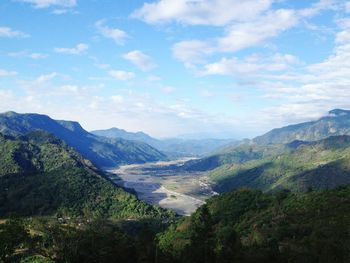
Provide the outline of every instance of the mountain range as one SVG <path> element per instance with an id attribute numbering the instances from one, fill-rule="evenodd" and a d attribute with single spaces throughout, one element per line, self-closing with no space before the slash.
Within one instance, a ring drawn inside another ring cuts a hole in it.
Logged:
<path id="1" fill-rule="evenodd" d="M 167 216 L 167 211 L 148 205 L 140 201 L 133 195 L 116 186 L 88 160 L 84 159 L 80 154 L 52 134 L 40 130 L 31 132 L 26 135 L 14 137 L 0 134 L 0 218 L 8 217 L 12 214 L 23 216 L 53 215 L 62 216 L 81 216 L 93 218 L 145 218 L 150 217 L 154 218 Z"/>
<path id="2" fill-rule="evenodd" d="M 14 112 L 0 113 L 0 133 L 13 136 L 24 135 L 30 131 L 43 130 L 53 134 L 78 151 L 85 158 L 90 160 L 95 165 L 99 167 L 114 167 L 121 164 L 140 163 L 157 161 L 166 159 L 166 155 L 145 143 L 138 141 L 132 141 L 119 138 L 113 138 L 99 137 L 84 130 L 78 122 L 57 120 L 54 120 L 45 115 L 35 114 L 19 114 Z"/>
<path id="3" fill-rule="evenodd" d="M 187 138 L 179 138 L 157 139 L 150 136 L 142 132 L 128 132 L 122 129 L 114 128 L 104 130 L 98 130 L 90 132 L 95 135 L 110 138 L 119 138 L 147 143 L 153 147 L 163 152 L 168 156 L 174 158 L 196 156 L 204 156 L 210 153 L 219 149 L 224 146 L 235 143 L 235 140 L 231 139 L 200 138 L 199 139 Z"/>
<path id="4" fill-rule="evenodd" d="M 226 146 L 209 155 L 197 160 L 191 161 L 185 165 L 187 170 L 195 170 L 204 171 L 214 169 L 225 164 L 239 164 L 247 161 L 260 159 L 263 157 L 275 155 L 279 154 L 286 150 L 288 151 L 290 147 L 296 146 L 299 142 L 304 143 L 325 139 L 331 136 L 344 135 L 350 135 L 350 110 L 336 109 L 329 111 L 328 115 L 317 120 L 288 126 L 271 130 L 265 134 L 254 138 L 252 140 L 246 139 L 239 142 L 233 145 Z"/>

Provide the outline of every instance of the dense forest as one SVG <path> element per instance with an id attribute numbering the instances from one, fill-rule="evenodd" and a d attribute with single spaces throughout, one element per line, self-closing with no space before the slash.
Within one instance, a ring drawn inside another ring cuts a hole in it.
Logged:
<path id="1" fill-rule="evenodd" d="M 214 197 L 190 217 L 180 218 L 165 230 L 150 221 L 124 221 L 96 220 L 89 222 L 72 220 L 60 221 L 41 217 L 22 219 L 12 218 L 0 225 L 0 260 L 7 262 L 162 262 L 166 263 L 227 262 L 303 262 L 307 263 L 314 262 L 350 262 L 350 187 L 343 187 L 338 189 L 297 194 L 287 191 L 271 194 L 265 194 L 256 190 L 242 189 Z"/>

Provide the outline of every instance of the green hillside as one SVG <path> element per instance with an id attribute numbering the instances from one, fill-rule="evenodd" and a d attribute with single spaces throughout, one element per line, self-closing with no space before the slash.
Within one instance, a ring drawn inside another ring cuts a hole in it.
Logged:
<path id="1" fill-rule="evenodd" d="M 43 130 L 51 133 L 68 144 L 80 153 L 85 158 L 91 161 L 100 168 L 109 167 L 113 167 L 122 164 L 142 163 L 147 162 L 163 160 L 167 157 L 164 154 L 147 144 L 142 142 L 130 141 L 122 139 L 109 139 L 91 134 L 82 128 L 79 123 L 68 121 L 56 121 L 45 115 L 33 114 L 20 114 L 11 112 L 0 114 L 0 133 L 13 136 L 24 135 L 29 132 L 37 130 Z"/>
<path id="2" fill-rule="evenodd" d="M 251 160 L 255 160 L 260 159 L 265 157 L 274 156 L 293 149 L 294 145 L 284 145 L 280 144 L 272 145 L 260 145 L 255 143 L 247 142 L 242 142 L 242 143 L 224 148 L 206 157 L 200 159 L 194 160 L 189 161 L 184 164 L 183 169 L 190 171 L 206 171 L 214 169 L 225 164 L 240 164 Z"/>
<path id="3" fill-rule="evenodd" d="M 324 139 L 330 136 L 346 135 L 350 135 L 350 110 L 335 109 L 330 111 L 328 115 L 319 119 L 319 120 L 307 122 L 275 129 L 261 136 L 254 138 L 253 141 L 260 144 L 281 143 L 288 143 L 295 140 L 314 141 Z"/>
<path id="4" fill-rule="evenodd" d="M 277 194 L 267 194 L 254 190 L 239 190 L 211 198 L 206 205 L 197 210 L 191 217 L 185 218 L 179 223 L 170 227 L 167 231 L 158 236 L 158 244 L 162 260 L 158 262 L 178 262 L 185 263 L 218 262 L 223 263 L 230 262 L 251 263 L 255 262 L 322 263 L 344 263 L 349 262 L 350 256 L 350 187 L 299 194 L 293 194 L 286 192 L 281 192 Z"/>
<path id="5" fill-rule="evenodd" d="M 71 148 L 49 133 L 38 131 L 16 138 L 0 135 L 0 218 L 5 218 L 12 214 L 23 216 L 42 215 L 59 215 L 80 216 L 94 218 L 102 217 L 107 218 L 158 218 L 166 216 L 168 212 L 148 205 L 140 201 L 133 195 L 126 192 L 122 189 L 116 187 L 99 172 L 92 164 Z"/>
<path id="6" fill-rule="evenodd" d="M 332 188 L 350 183 L 350 136 L 335 136 L 316 142 L 303 144 L 299 142 L 297 148 L 280 154 L 239 164 L 226 164 L 210 172 L 209 176 L 214 185 L 214 189 L 219 192 L 223 192 L 238 188 L 245 187 L 260 189 L 266 191 L 286 188 L 295 191 L 305 191 L 310 188 L 315 189 Z"/>

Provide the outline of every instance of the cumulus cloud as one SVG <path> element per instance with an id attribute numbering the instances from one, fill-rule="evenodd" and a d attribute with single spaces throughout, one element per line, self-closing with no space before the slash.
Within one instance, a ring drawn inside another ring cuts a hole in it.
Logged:
<path id="1" fill-rule="evenodd" d="M 204 58 L 209 55 L 214 53 L 215 49 L 212 45 L 212 44 L 206 41 L 196 40 L 188 40 L 184 41 L 181 41 L 175 44 L 172 49 L 174 57 L 179 60 L 186 63 L 187 64 L 200 63 L 205 61 Z"/>
<path id="2" fill-rule="evenodd" d="M 104 37 L 110 39 L 112 39 L 115 43 L 119 45 L 123 45 L 128 37 L 129 37 L 127 33 L 122 30 L 117 28 L 113 28 L 106 25 L 106 20 L 100 20 L 96 22 L 95 25 L 99 33 L 100 34 Z"/>
<path id="3" fill-rule="evenodd" d="M 125 81 L 133 79 L 136 76 L 135 73 L 127 71 L 119 70 L 110 70 L 109 73 L 110 76 L 119 80 Z"/>
<path id="4" fill-rule="evenodd" d="M 29 35 L 20 31 L 12 29 L 13 28 L 7 27 L 0 27 L 0 38 L 24 38 L 29 37 Z"/>
<path id="5" fill-rule="evenodd" d="M 301 64 L 301 62 L 298 58 L 290 54 L 281 54 L 277 53 L 277 54 L 270 56 L 262 56 L 254 55 L 250 56 L 240 59 L 236 57 L 228 58 L 222 58 L 220 61 L 208 64 L 204 66 L 204 70 L 200 73 L 203 75 L 227 75 L 232 76 L 238 78 L 246 78 L 254 76 L 263 76 L 267 72 L 279 72 L 287 70 L 291 65 Z"/>
<path id="6" fill-rule="evenodd" d="M 123 55 L 123 58 L 129 61 L 143 71 L 149 71 L 156 67 L 156 65 L 153 61 L 151 57 L 143 53 L 142 51 L 138 50 L 134 50 Z"/>
<path id="7" fill-rule="evenodd" d="M 28 3 L 33 5 L 36 8 L 47 8 L 53 6 L 57 6 L 70 8 L 76 6 L 77 4 L 77 0 L 15 0 L 18 2 Z"/>
<path id="8" fill-rule="evenodd" d="M 237 24 L 232 25 L 227 31 L 226 36 L 222 37 L 218 40 L 218 45 L 220 50 L 223 51 L 235 52 L 246 48 L 255 46 L 260 45 L 265 41 L 271 38 L 275 37 L 280 33 L 298 24 L 298 18 L 295 11 L 291 10 L 281 9 L 279 10 L 269 12 L 266 16 L 260 17 L 255 20 L 243 23 Z"/>
<path id="9" fill-rule="evenodd" d="M 183 24 L 196 25 L 206 25 L 221 26 L 226 25 L 233 21 L 243 21 L 248 20 L 256 16 L 270 7 L 272 3 L 272 0 L 247 0 L 243 1 L 239 0 L 204 0 L 200 1 L 186 0 L 162 0 L 152 3 L 145 3 L 142 8 L 135 11 L 132 16 L 141 19 L 146 22 L 151 24 L 164 23 L 175 21 Z"/>
<path id="10" fill-rule="evenodd" d="M 57 53 L 66 54 L 75 55 L 79 55 L 86 51 L 89 47 L 87 44 L 81 43 L 79 45 L 78 43 L 75 47 L 71 48 L 56 48 L 53 50 Z"/>

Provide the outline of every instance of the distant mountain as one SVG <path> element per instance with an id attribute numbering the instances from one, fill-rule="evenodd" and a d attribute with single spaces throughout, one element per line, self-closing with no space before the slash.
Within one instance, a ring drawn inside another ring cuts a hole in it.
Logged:
<path id="1" fill-rule="evenodd" d="M 57 215 L 82 216 L 90 218 L 100 217 L 109 218 L 131 218 L 163 217 L 168 213 L 161 209 L 150 206 L 140 201 L 134 196 L 117 187 L 111 182 L 87 160 L 74 150 L 52 134 L 42 131 L 33 131 L 24 136 L 14 137 L 0 135 L 0 219 L 13 214 L 24 216 L 43 215 Z"/>
<path id="2" fill-rule="evenodd" d="M 221 148 L 216 152 L 197 160 L 192 160 L 185 164 L 184 168 L 188 170 L 197 170 L 202 171 L 211 170 L 225 164 L 240 164 L 250 160 L 256 160 L 264 157 L 276 155 L 295 147 L 300 143 L 305 145 L 308 141 L 310 142 L 324 139 L 331 136 L 344 135 L 350 135 L 350 111 L 340 109 L 336 109 L 329 112 L 329 115 L 322 118 L 316 121 L 312 121 L 294 125 L 287 126 L 282 128 L 274 129 L 263 135 L 250 140 L 247 139 L 235 144 Z"/>
<path id="3" fill-rule="evenodd" d="M 195 156 L 203 156 L 208 154 L 228 144 L 234 143 L 234 140 L 230 139 L 203 139 L 205 138 L 197 139 L 174 138 L 164 139 L 157 139 L 150 136 L 142 132 L 135 132 L 137 133 L 128 132 L 122 129 L 114 128 L 110 128 L 112 129 L 92 131 L 91 133 L 99 136 L 103 136 L 109 138 L 120 138 L 124 139 L 137 141 L 146 143 L 154 147 L 172 157 Z"/>
<path id="4" fill-rule="evenodd" d="M 224 192 L 243 187 L 253 188 L 268 191 L 282 189 L 289 189 L 295 191 L 306 191 L 309 189 L 318 189 L 333 188 L 344 185 L 350 184 L 350 136 L 334 136 L 319 141 L 302 143 L 299 141 L 291 144 L 295 149 L 291 148 L 283 153 L 264 157 L 239 164 L 226 164 L 210 172 L 208 176 L 213 184 L 215 190 L 219 192 Z"/>
<path id="5" fill-rule="evenodd" d="M 274 156 L 285 152 L 292 149 L 294 147 L 291 145 L 276 144 L 274 145 L 260 145 L 255 143 L 249 142 L 241 142 L 240 144 L 225 147 L 214 153 L 208 156 L 198 159 L 188 161 L 180 168 L 189 171 L 207 171 L 212 170 L 220 166 L 227 164 L 241 164 L 251 160 L 255 160 L 270 156 Z"/>
<path id="6" fill-rule="evenodd" d="M 329 112 L 329 115 L 321 118 L 319 120 L 302 123 L 271 130 L 271 131 L 261 136 L 254 138 L 253 141 L 260 144 L 283 143 L 288 143 L 295 140 L 312 141 L 320 140 L 326 138 L 330 136 L 343 135 L 350 135 L 350 111 L 348 110 L 336 109 Z"/>
<path id="7" fill-rule="evenodd" d="M 43 130 L 53 134 L 75 149 L 87 159 L 91 160 L 97 167 L 112 167 L 122 164 L 141 163 L 166 159 L 166 157 L 163 153 L 145 143 L 125 140 L 120 138 L 116 139 L 109 139 L 104 137 L 100 137 L 90 133 L 83 129 L 79 123 L 70 121 L 54 120 L 45 115 L 33 114 L 20 114 L 13 112 L 8 112 L 0 115 L 0 133 L 13 136 L 24 135 L 30 131 Z"/>
<path id="8" fill-rule="evenodd" d="M 126 131 L 123 129 L 113 128 L 109 128 L 111 129 L 101 130 L 97 130 L 90 132 L 93 134 L 98 135 L 96 136 L 101 136 L 109 138 L 121 138 L 126 140 L 130 140 L 143 142 L 151 145 L 153 144 L 157 144 L 158 140 L 142 132 L 134 132 L 136 133 Z"/>

